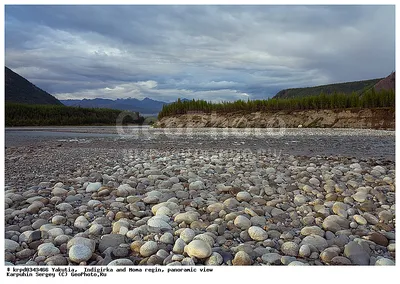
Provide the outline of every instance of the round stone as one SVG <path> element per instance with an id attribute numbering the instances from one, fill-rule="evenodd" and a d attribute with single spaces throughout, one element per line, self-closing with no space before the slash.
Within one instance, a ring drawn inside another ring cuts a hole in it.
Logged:
<path id="1" fill-rule="evenodd" d="M 147 225 L 150 227 L 156 228 L 162 230 L 171 230 L 172 228 L 171 226 L 160 217 L 158 216 L 156 216 L 151 218 L 147 221 Z"/>
<path id="2" fill-rule="evenodd" d="M 75 219 L 74 226 L 79 229 L 86 229 L 89 224 L 89 222 L 84 216 L 80 216 Z"/>
<path id="3" fill-rule="evenodd" d="M 90 259 L 92 255 L 92 253 L 91 248 L 88 247 L 84 245 L 78 244 L 79 245 L 74 245 L 69 249 L 69 253 L 68 255 L 70 260 L 76 263 L 78 263 L 86 261 Z"/>
<path id="4" fill-rule="evenodd" d="M 214 212 L 218 213 L 222 210 L 224 209 L 225 205 L 222 203 L 212 203 L 214 204 L 210 204 L 207 208 L 207 212 L 212 213 L 210 212 Z"/>
<path id="5" fill-rule="evenodd" d="M 224 261 L 222 256 L 218 253 L 217 252 L 213 252 L 210 257 L 206 260 L 205 264 L 208 265 L 212 265 L 214 266 L 221 265 L 223 262 Z"/>
<path id="6" fill-rule="evenodd" d="M 79 244 L 84 245 L 92 249 L 90 250 L 93 252 L 95 251 L 96 243 L 94 240 L 77 236 L 79 237 L 75 237 L 68 241 L 67 245 L 67 249 L 69 249 L 74 245 L 75 245 Z"/>
<path id="7" fill-rule="evenodd" d="M 65 196 L 69 193 L 68 192 L 66 189 L 58 187 L 55 187 L 52 191 L 52 195 L 57 196 L 61 196 L 59 197 Z"/>
<path id="8" fill-rule="evenodd" d="M 157 211 L 155 215 L 158 216 L 163 215 L 167 216 L 171 216 L 172 214 L 171 210 L 167 207 L 165 206 L 161 206 L 163 207 L 160 207 Z"/>
<path id="9" fill-rule="evenodd" d="M 185 250 L 185 246 L 187 245 L 183 239 L 179 238 L 175 241 L 175 243 L 173 247 L 172 251 L 177 254 L 183 254 L 184 250 Z"/>
<path id="10" fill-rule="evenodd" d="M 249 265 L 253 264 L 252 263 L 252 261 L 249 255 L 244 251 L 240 251 L 236 253 L 234 259 L 232 260 L 232 264 L 236 266 Z"/>
<path id="11" fill-rule="evenodd" d="M 391 266 L 395 265 L 395 262 L 392 260 L 387 258 L 383 258 L 383 257 L 379 259 L 375 262 L 376 267 L 377 266 Z"/>
<path id="12" fill-rule="evenodd" d="M 389 242 L 387 238 L 382 234 L 377 232 L 373 232 L 369 234 L 367 238 L 371 241 L 372 241 L 379 245 L 387 247 L 385 246 L 387 246 Z"/>
<path id="13" fill-rule="evenodd" d="M 281 250 L 285 255 L 292 256 L 297 256 L 299 251 L 299 245 L 297 243 L 293 242 L 286 242 L 281 245 Z"/>
<path id="14" fill-rule="evenodd" d="M 51 243 L 45 243 L 38 246 L 38 256 L 44 256 L 46 257 L 56 255 L 60 253 L 60 250 Z"/>
<path id="15" fill-rule="evenodd" d="M 345 245 L 344 252 L 344 256 L 351 260 L 352 264 L 359 265 L 369 265 L 370 259 L 369 253 L 365 251 L 361 245 L 354 241 L 350 241 L 349 243 Z"/>
<path id="16" fill-rule="evenodd" d="M 378 216 L 381 221 L 385 223 L 387 223 L 392 220 L 394 216 L 393 215 L 391 212 L 387 210 L 382 210 L 384 211 L 379 212 Z"/>
<path id="17" fill-rule="evenodd" d="M 89 228 L 89 234 L 94 235 L 100 235 L 102 232 L 104 227 L 103 226 L 103 225 L 95 223 L 93 223 Z"/>
<path id="18" fill-rule="evenodd" d="M 305 204 L 307 201 L 308 200 L 306 196 L 302 195 L 296 195 L 294 199 L 294 204 L 295 202 L 296 206 L 300 206 Z"/>
<path id="19" fill-rule="evenodd" d="M 86 192 L 88 193 L 93 192 L 97 192 L 100 187 L 102 186 L 101 182 L 96 182 L 92 183 L 90 181 L 86 188 Z"/>
<path id="20" fill-rule="evenodd" d="M 313 177 L 311 179 L 310 177 L 309 183 L 313 184 L 311 185 L 319 186 L 320 184 L 320 182 L 317 178 Z"/>
<path id="21" fill-rule="evenodd" d="M 330 231 L 334 233 L 336 233 L 336 232 L 344 229 L 348 229 L 350 224 L 350 221 L 345 218 L 341 216 L 335 215 L 330 215 L 324 219 L 322 226 L 325 230 Z"/>
<path id="22" fill-rule="evenodd" d="M 133 260 L 127 259 L 122 258 L 120 259 L 116 259 L 107 264 L 107 266 L 129 266 L 135 264 L 131 261 Z"/>
<path id="23" fill-rule="evenodd" d="M 60 225 L 65 223 L 67 219 L 63 216 L 57 215 L 53 217 L 51 221 L 52 223 L 52 224 L 56 225 Z"/>
<path id="24" fill-rule="evenodd" d="M 50 229 L 48 232 L 49 235 L 54 238 L 56 237 L 64 234 L 63 230 L 60 228 L 52 228 L 54 229 Z"/>
<path id="25" fill-rule="evenodd" d="M 184 222 L 189 225 L 193 222 L 198 220 L 200 215 L 198 212 L 190 211 L 189 212 L 181 213 L 175 216 L 174 221 L 178 223 Z"/>
<path id="26" fill-rule="evenodd" d="M 140 248 L 140 254 L 145 257 L 152 255 L 157 252 L 158 248 L 158 246 L 156 242 L 152 241 L 147 241 L 147 242 L 143 244 Z"/>
<path id="27" fill-rule="evenodd" d="M 246 191 L 242 191 L 237 193 L 236 198 L 239 201 L 243 201 L 247 202 L 251 200 L 252 198 L 251 194 L 248 192 Z"/>
<path id="28" fill-rule="evenodd" d="M 361 225 L 365 225 L 367 224 L 367 220 L 363 217 L 360 215 L 357 214 L 353 216 L 353 218 L 357 223 Z"/>
<path id="29" fill-rule="evenodd" d="M 243 230 L 245 230 L 251 227 L 251 221 L 246 217 L 242 215 L 240 215 L 236 217 L 234 221 L 234 225 L 239 228 Z"/>
<path id="30" fill-rule="evenodd" d="M 256 241 L 263 241 L 267 239 L 268 237 L 268 236 L 267 232 L 263 229 L 257 226 L 252 226 L 248 229 L 248 233 L 250 237 L 250 238 Z"/>
<path id="31" fill-rule="evenodd" d="M 304 236 L 313 235 L 318 235 L 322 237 L 326 234 L 325 233 L 320 227 L 316 226 L 306 226 L 308 227 L 303 227 L 300 232 L 300 234 Z"/>
<path id="32" fill-rule="evenodd" d="M 301 257 L 309 257 L 311 253 L 311 250 L 309 246 L 307 245 L 301 245 L 299 249 L 298 255 Z"/>
<path id="33" fill-rule="evenodd" d="M 321 252 L 328 247 L 328 245 L 327 240 L 320 236 L 316 235 L 310 235 L 308 236 L 307 236 L 302 240 L 301 245 L 306 244 L 314 247 L 319 251 Z"/>
<path id="34" fill-rule="evenodd" d="M 358 191 L 358 192 L 352 195 L 351 197 L 356 201 L 361 203 L 365 201 L 367 198 L 368 193 L 364 191 Z"/>
<path id="35" fill-rule="evenodd" d="M 192 229 L 188 228 L 184 229 L 180 234 L 180 238 L 184 240 L 186 244 L 187 243 L 190 243 L 193 239 L 195 237 L 195 233 Z"/>
<path id="36" fill-rule="evenodd" d="M 174 238 L 172 234 L 173 233 L 167 232 L 165 232 L 160 238 L 160 242 L 167 244 L 173 244 L 174 242 Z"/>
<path id="37" fill-rule="evenodd" d="M 201 259 L 207 258 L 212 254 L 212 250 L 210 245 L 204 241 L 202 240 L 193 240 L 184 249 L 187 254 L 191 257 L 195 257 Z"/>
<path id="38" fill-rule="evenodd" d="M 8 252 L 14 252 L 20 247 L 18 243 L 18 242 L 8 239 L 5 239 L 5 251 Z"/>
<path id="39" fill-rule="evenodd" d="M 189 190 L 201 190 L 205 188 L 205 186 L 203 182 L 201 181 L 196 181 L 189 184 Z"/>

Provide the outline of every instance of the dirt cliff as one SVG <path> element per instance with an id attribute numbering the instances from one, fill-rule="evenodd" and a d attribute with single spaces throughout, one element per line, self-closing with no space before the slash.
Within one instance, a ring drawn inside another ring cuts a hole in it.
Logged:
<path id="1" fill-rule="evenodd" d="M 297 128 L 297 127 L 320 128 L 360 128 L 395 130 L 395 108 L 358 109 L 334 110 L 306 110 L 290 111 L 268 112 L 242 113 L 238 112 L 236 113 L 218 114 L 214 113 L 210 114 L 205 113 L 187 114 L 165 117 L 155 123 L 155 127 L 169 127 L 173 128 L 198 127 L 215 127 L 219 128 L 234 127 L 240 128 L 251 127 L 263 128 L 276 127 Z"/>

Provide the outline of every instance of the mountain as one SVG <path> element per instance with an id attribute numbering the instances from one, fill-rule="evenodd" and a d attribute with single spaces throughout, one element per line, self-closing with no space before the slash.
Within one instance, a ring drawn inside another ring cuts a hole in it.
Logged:
<path id="1" fill-rule="evenodd" d="M 340 83 L 331 84 L 327 85 L 322 85 L 313 87 L 299 88 L 294 88 L 282 90 L 277 93 L 273 98 L 286 98 L 308 96 L 315 95 L 319 95 L 321 92 L 327 94 L 331 94 L 335 92 L 342 93 L 350 93 L 355 92 L 359 94 L 363 93 L 364 91 L 372 88 L 379 82 L 385 78 L 380 78 L 378 79 L 374 79 L 359 81 Z"/>
<path id="2" fill-rule="evenodd" d="M 374 87 L 376 91 L 385 90 L 395 90 L 395 72 L 393 72 L 387 77 L 381 80 L 377 83 L 376 83 Z"/>
<path id="3" fill-rule="evenodd" d="M 9 68 L 5 67 L 5 98 L 6 102 L 11 102 L 31 104 L 56 105 L 61 105 L 62 103 L 54 97 L 45 91 L 39 88 L 21 76 L 14 72 Z"/>
<path id="4" fill-rule="evenodd" d="M 143 100 L 139 100 L 134 98 L 120 99 L 113 100 L 111 99 L 106 99 L 96 98 L 94 99 L 70 100 L 61 100 L 62 103 L 67 106 L 77 106 L 91 108 L 106 108 L 124 110 L 134 111 L 139 112 L 142 114 L 156 114 L 161 111 L 164 104 L 168 104 L 165 102 L 159 101 L 148 98 L 144 98 Z"/>

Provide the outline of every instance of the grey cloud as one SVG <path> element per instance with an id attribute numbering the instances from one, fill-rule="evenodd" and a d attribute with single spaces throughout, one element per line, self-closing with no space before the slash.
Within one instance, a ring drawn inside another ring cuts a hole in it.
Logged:
<path id="1" fill-rule="evenodd" d="M 268 98 L 283 88 L 319 85 L 329 83 L 383 77 L 394 71 L 395 61 L 394 6 L 84 6 L 20 6 L 6 5 L 5 26 L 6 65 L 49 92 L 63 98 L 95 95 L 112 98 L 127 96 L 162 98 L 169 101 L 184 96 L 209 99 L 234 100 L 247 95 L 251 98 Z M 141 82 L 155 81 L 157 86 L 153 88 L 140 87 Z"/>

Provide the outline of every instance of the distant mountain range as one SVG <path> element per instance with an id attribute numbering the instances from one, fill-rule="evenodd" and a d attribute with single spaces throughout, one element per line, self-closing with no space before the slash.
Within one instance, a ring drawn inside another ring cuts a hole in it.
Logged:
<path id="1" fill-rule="evenodd" d="M 169 103 L 148 98 L 140 100 L 134 98 L 120 99 L 115 100 L 98 98 L 92 99 L 66 100 L 59 100 L 50 94 L 36 86 L 10 69 L 5 66 L 5 101 L 29 104 L 51 104 L 58 105 L 63 104 L 67 106 L 78 106 L 88 108 L 104 108 L 133 111 L 138 112 L 142 115 L 157 115 L 161 110 L 163 106 Z M 395 89 L 395 72 L 385 78 L 333 84 L 302 88 L 294 88 L 282 90 L 275 95 L 274 98 L 289 98 L 299 96 L 317 95 L 321 93 L 330 94 L 335 92 L 348 93 L 354 92 L 361 94 L 366 90 L 373 88 L 377 90 L 386 89 Z M 181 101 L 188 101 L 184 97 Z"/>
<path id="2" fill-rule="evenodd" d="M 166 102 L 155 100 L 148 98 L 144 98 L 143 100 L 139 100 L 134 98 L 121 99 L 111 100 L 113 99 L 108 99 L 94 98 L 96 99 L 68 100 L 61 100 L 62 103 L 67 106 L 77 106 L 91 108 L 106 108 L 123 110 L 134 111 L 141 113 L 141 114 L 154 115 L 158 114 L 162 110 L 163 105 L 167 104 Z"/>
<path id="3" fill-rule="evenodd" d="M 14 72 L 9 68 L 5 67 L 5 101 L 10 102 L 30 104 L 46 104 L 61 105 L 62 103 L 56 98 L 45 91 L 39 88 L 18 74 Z"/>
<path id="4" fill-rule="evenodd" d="M 353 92 L 361 95 L 367 90 L 375 88 L 375 90 L 388 89 L 394 89 L 395 83 L 395 72 L 385 78 L 381 78 L 366 80 L 350 82 L 332 84 L 310 87 L 285 89 L 278 92 L 273 98 L 287 98 L 307 96 L 316 95 L 323 93 L 327 94 L 331 94 L 335 92 L 340 93 L 344 93 L 349 94 Z"/>

